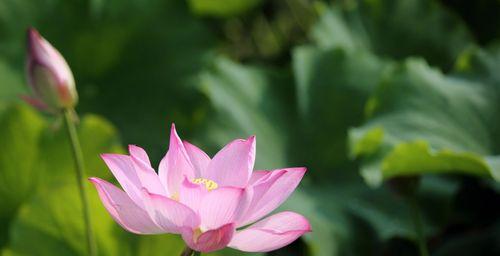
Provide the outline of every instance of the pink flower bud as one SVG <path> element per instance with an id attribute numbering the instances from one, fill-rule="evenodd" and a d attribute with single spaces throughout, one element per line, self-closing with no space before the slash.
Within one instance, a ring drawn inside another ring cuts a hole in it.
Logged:
<path id="1" fill-rule="evenodd" d="M 38 102 L 37 106 L 43 105 L 50 110 L 73 107 L 77 102 L 78 98 L 73 75 L 67 63 L 60 53 L 34 29 L 30 28 L 27 34 L 27 58 L 26 69 L 28 82 L 32 88 L 35 96 L 30 102 Z"/>

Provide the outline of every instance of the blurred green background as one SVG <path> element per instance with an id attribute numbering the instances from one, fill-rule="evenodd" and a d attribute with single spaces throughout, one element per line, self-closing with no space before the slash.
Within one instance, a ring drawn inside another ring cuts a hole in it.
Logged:
<path id="1" fill-rule="evenodd" d="M 339 1 L 287 0 L 0 0 L 0 255 L 85 255 L 85 243 L 69 145 L 60 119 L 42 114 L 20 100 L 19 95 L 30 94 L 24 76 L 25 30 L 32 25 L 65 56 L 74 73 L 80 98 L 77 110 L 81 116 L 79 132 L 84 148 L 88 175 L 114 179 L 97 155 L 108 152 L 123 152 L 126 144 L 136 144 L 145 148 L 156 165 L 167 150 L 169 124 L 174 121 L 181 136 L 213 154 L 224 144 L 235 138 L 257 134 L 257 169 L 268 169 L 292 166 L 307 166 L 309 170 L 300 187 L 282 208 L 299 212 L 311 221 L 313 232 L 287 247 L 267 255 L 418 255 L 411 206 L 401 192 L 418 179 L 417 200 L 422 208 L 427 245 L 432 255 L 500 255 L 500 14 L 500 0 L 347 0 Z M 100 255 L 178 255 L 184 246 L 177 236 L 139 236 L 127 233 L 114 223 L 92 189 L 91 202 Z M 235 250 L 224 250 L 210 255 L 241 255 Z"/>

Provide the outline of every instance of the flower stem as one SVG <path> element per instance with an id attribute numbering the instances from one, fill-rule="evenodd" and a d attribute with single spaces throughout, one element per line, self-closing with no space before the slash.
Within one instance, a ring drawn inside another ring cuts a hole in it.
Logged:
<path id="1" fill-rule="evenodd" d="M 76 175 L 78 187 L 82 205 L 83 215 L 86 234 L 87 249 L 88 255 L 93 256 L 97 256 L 97 250 L 92 228 L 90 214 L 90 210 L 87 195 L 85 191 L 84 176 L 85 178 L 83 155 L 80 143 L 76 129 L 74 119 L 74 110 L 69 108 L 64 110 L 64 117 L 67 130 L 70 141 L 73 156 L 75 164 Z"/>
<path id="2" fill-rule="evenodd" d="M 187 246 L 186 247 L 181 254 L 181 256 L 200 256 L 201 254 L 202 253 L 193 250 Z"/>
<path id="3" fill-rule="evenodd" d="M 181 256 L 191 256 L 193 254 L 193 250 L 187 246 L 186 247 L 181 254 Z"/>
<path id="4" fill-rule="evenodd" d="M 424 232 L 422 220 L 420 208 L 415 195 L 407 197 L 411 206 L 411 210 L 412 218 L 414 223 L 416 234 L 416 238 L 419 250 L 421 256 L 427 256 L 429 255 L 428 250 L 426 245 L 426 241 Z"/>

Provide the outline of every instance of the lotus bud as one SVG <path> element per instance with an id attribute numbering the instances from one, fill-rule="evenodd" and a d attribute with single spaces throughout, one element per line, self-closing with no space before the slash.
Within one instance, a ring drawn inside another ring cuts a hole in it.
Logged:
<path id="1" fill-rule="evenodd" d="M 67 63 L 61 54 L 33 28 L 29 28 L 27 35 L 27 57 L 26 70 L 28 82 L 34 92 L 34 96 L 27 101 L 38 107 L 42 107 L 49 110 L 55 110 L 65 108 L 71 108 L 76 105 L 78 98 L 73 75 Z"/>

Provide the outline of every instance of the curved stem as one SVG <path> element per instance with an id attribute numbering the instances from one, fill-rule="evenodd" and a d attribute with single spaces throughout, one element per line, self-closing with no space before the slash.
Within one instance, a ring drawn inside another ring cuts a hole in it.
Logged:
<path id="1" fill-rule="evenodd" d="M 93 256 L 97 255 L 97 250 L 92 228 L 90 216 L 90 210 L 87 195 L 85 191 L 84 176 L 85 178 L 83 155 L 80 143 L 76 129 L 73 116 L 74 110 L 72 109 L 64 109 L 64 117 L 67 130 L 70 141 L 73 156 L 75 164 L 76 175 L 79 192 L 81 200 L 86 234 L 86 238 L 88 255 Z"/>
<path id="2" fill-rule="evenodd" d="M 411 207 L 411 212 L 413 221 L 415 226 L 416 236 L 418 246 L 419 250 L 421 256 L 427 256 L 429 255 L 428 250 L 426 245 L 426 241 L 424 232 L 422 220 L 420 208 L 415 195 L 408 197 Z"/>

